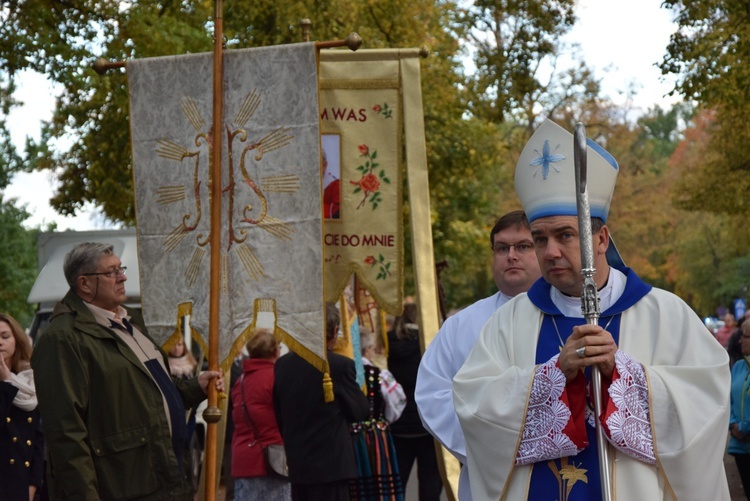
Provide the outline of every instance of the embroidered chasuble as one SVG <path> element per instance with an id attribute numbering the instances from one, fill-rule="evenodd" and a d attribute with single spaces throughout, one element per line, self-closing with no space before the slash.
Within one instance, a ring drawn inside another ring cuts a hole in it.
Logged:
<path id="1" fill-rule="evenodd" d="M 571 501 L 601 499 L 601 487 L 596 435 L 593 418 L 593 404 L 587 389 L 586 394 L 586 407 L 570 409 L 579 418 L 583 418 L 587 445 L 579 454 L 551 460 L 534 463 L 532 467 L 532 477 L 529 489 L 528 499 L 563 500 Z M 528 295 L 533 304 L 545 313 L 540 330 L 536 353 L 536 364 L 543 364 L 559 353 L 562 346 L 570 335 L 574 327 L 586 323 L 585 317 L 577 318 L 565 317 L 551 300 L 549 283 L 539 279 L 529 291 Z M 639 280 L 629 279 L 623 294 L 613 305 L 600 315 L 599 324 L 612 334 L 615 343 L 619 345 L 619 336 L 621 312 L 631 306 L 650 290 L 650 287 Z M 590 384 L 590 368 L 585 371 L 586 384 Z M 603 380 L 603 392 L 608 387 Z"/>
<path id="2" fill-rule="evenodd" d="M 627 279 L 622 295 L 608 308 L 605 304 L 599 323 L 611 333 L 618 346 L 612 380 L 603 382 L 603 424 L 611 453 L 614 499 L 625 501 L 692 499 L 730 499 L 723 464 L 728 416 L 728 356 L 699 319 L 677 295 L 645 285 L 630 269 L 621 269 Z M 532 499 L 584 500 L 601 498 L 596 444 L 586 391 L 589 375 L 583 373 L 568 383 L 558 364 L 560 348 L 576 325 L 585 323 L 583 318 L 564 317 L 550 297 L 550 286 L 541 279 L 525 294 L 518 295 L 496 311 L 486 323 L 470 355 L 453 380 L 453 400 L 466 441 L 466 460 L 473 501 Z"/>

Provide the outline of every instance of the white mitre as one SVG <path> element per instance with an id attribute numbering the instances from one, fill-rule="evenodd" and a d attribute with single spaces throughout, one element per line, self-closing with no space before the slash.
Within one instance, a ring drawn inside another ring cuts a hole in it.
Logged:
<path id="1" fill-rule="evenodd" d="M 546 118 L 527 143 L 517 163 L 515 174 L 515 189 L 530 222 L 542 217 L 564 215 L 577 216 L 577 211 L 574 160 L 574 139 L 573 134 Z M 587 138 L 587 184 L 591 217 L 597 217 L 606 222 L 618 172 L 618 164 L 612 156 L 594 141 Z"/>

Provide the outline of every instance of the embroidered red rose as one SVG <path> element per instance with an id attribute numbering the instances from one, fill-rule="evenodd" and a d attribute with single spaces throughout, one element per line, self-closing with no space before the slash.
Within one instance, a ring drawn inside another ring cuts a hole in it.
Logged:
<path id="1" fill-rule="evenodd" d="M 371 109 L 377 113 L 379 113 L 381 110 L 382 109 L 380 105 L 378 104 L 377 104 Z"/>
<path id="2" fill-rule="evenodd" d="M 380 182 L 375 174 L 367 174 L 360 180 L 359 184 L 362 190 L 366 192 L 373 192 L 377 191 L 380 185 Z"/>
<path id="3" fill-rule="evenodd" d="M 377 149 L 370 150 L 368 144 L 361 144 L 357 147 L 360 154 L 360 165 L 355 169 L 361 177 L 357 180 L 350 180 L 349 183 L 355 187 L 351 193 L 362 197 L 356 208 L 358 210 L 367 204 L 371 204 L 374 211 L 383 200 L 379 190 L 381 183 L 390 184 L 391 182 L 384 169 L 378 162 Z M 387 109 L 387 105 L 383 105 L 383 109 Z"/>
<path id="4" fill-rule="evenodd" d="M 376 262 L 374 256 L 368 256 L 364 259 L 364 263 L 368 265 L 373 266 L 375 263 Z"/>

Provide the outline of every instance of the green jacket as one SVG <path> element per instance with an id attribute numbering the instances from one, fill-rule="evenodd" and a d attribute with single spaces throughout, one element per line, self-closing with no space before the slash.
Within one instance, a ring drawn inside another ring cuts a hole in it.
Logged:
<path id="1" fill-rule="evenodd" d="M 171 436 L 160 390 L 146 369 L 131 350 L 112 330 L 97 323 L 92 313 L 73 291 L 69 291 L 61 302 L 56 305 L 49 325 L 36 343 L 31 360 L 49 455 L 48 479 L 50 487 L 50 499 L 71 501 L 78 500 L 149 500 L 192 499 L 192 487 L 180 470 L 172 447 Z M 185 380 L 172 378 L 187 408 L 197 405 L 206 397 L 196 378 Z M 139 312 L 129 311 L 132 323 L 148 336 Z M 167 367 L 166 355 L 162 352 Z"/>

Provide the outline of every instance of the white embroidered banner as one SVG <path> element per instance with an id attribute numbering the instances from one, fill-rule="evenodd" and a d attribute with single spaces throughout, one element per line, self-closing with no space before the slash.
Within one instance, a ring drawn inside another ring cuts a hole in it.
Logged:
<path id="1" fill-rule="evenodd" d="M 326 356 L 323 315 L 320 159 L 316 57 L 314 43 L 228 51 L 224 52 L 221 228 L 210 228 L 210 178 L 212 111 L 212 53 L 135 60 L 127 64 L 143 312 L 149 331 L 159 343 L 170 344 L 176 340 L 181 315 L 190 314 L 193 335 L 205 348 L 208 344 L 210 255 L 210 232 L 221 232 L 220 266 L 221 278 L 220 294 L 219 359 L 225 369 L 250 335 L 260 312 L 274 312 L 277 332 L 289 346 L 324 371 Z"/>

